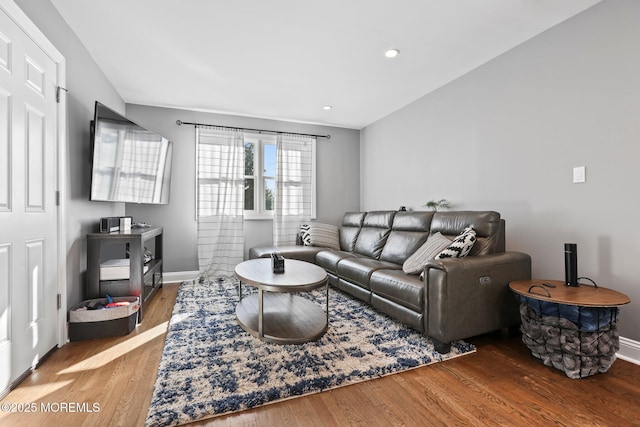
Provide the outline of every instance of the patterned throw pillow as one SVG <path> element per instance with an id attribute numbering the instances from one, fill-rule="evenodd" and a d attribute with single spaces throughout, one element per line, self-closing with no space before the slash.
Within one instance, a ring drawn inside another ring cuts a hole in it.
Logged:
<path id="1" fill-rule="evenodd" d="M 310 226 L 311 225 L 307 223 L 300 225 L 300 232 L 299 234 L 301 238 L 303 246 L 311 246 Z"/>
<path id="2" fill-rule="evenodd" d="M 439 231 L 428 238 L 426 242 L 411 255 L 403 264 L 403 271 L 407 274 L 416 274 L 422 271 L 426 262 L 433 259 L 453 242 L 444 236 Z"/>
<path id="3" fill-rule="evenodd" d="M 308 246 L 313 246 L 324 247 L 340 250 L 339 237 L 339 228 L 333 225 L 320 223 L 308 223 L 301 225 L 300 230 L 303 245 Z"/>
<path id="4" fill-rule="evenodd" d="M 473 247 L 473 246 L 476 241 L 476 231 L 472 227 L 468 227 L 455 238 L 451 244 L 435 257 L 435 259 L 458 258 L 466 257 Z"/>

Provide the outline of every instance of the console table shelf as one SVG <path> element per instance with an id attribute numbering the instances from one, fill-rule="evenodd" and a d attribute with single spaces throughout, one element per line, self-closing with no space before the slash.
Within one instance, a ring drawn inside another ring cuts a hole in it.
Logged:
<path id="1" fill-rule="evenodd" d="M 147 302 L 162 285 L 162 248 L 163 244 L 162 237 L 163 229 L 159 227 L 153 228 L 135 228 L 130 230 L 110 233 L 92 233 L 87 235 L 87 276 L 86 297 L 89 299 L 105 297 L 108 293 L 111 296 L 140 296 L 139 322 L 143 320 L 145 306 Z M 121 244 L 129 247 L 129 279 L 117 280 L 100 280 L 100 273 L 101 263 L 105 261 L 102 257 L 102 244 Z M 154 239 L 154 259 L 144 264 L 144 252 L 145 244 Z"/>

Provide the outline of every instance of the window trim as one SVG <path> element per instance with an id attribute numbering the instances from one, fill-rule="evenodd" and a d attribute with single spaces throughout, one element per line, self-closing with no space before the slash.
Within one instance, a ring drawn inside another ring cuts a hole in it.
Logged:
<path id="1" fill-rule="evenodd" d="M 316 203 L 317 193 L 317 167 L 316 154 L 317 140 L 315 137 L 312 144 L 312 166 L 311 189 L 312 193 L 311 198 L 312 209 L 311 210 L 311 219 L 313 220 L 317 219 Z"/>

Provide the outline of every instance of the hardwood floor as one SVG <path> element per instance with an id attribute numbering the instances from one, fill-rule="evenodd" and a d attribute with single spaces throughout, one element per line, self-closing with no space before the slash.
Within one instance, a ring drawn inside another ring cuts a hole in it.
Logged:
<path id="1" fill-rule="evenodd" d="M 626 426 L 640 424 L 640 366 L 618 360 L 607 373 L 578 380 L 566 378 L 562 372 L 544 366 L 531 357 L 519 337 L 507 338 L 497 335 L 487 335 L 470 340 L 478 347 L 475 354 L 390 376 L 192 424 L 198 426 L 335 426 L 509 425 Z M 56 351 L 18 387 L 1 400 L 0 426 L 142 426 L 146 417 L 164 341 L 164 336 L 177 291 L 178 284 L 166 284 L 148 305 L 144 322 L 126 337 L 71 343 Z M 7 403 L 11 409 L 36 409 L 28 413 L 12 413 L 4 410 Z M 86 407 L 73 407 L 86 402 Z"/>

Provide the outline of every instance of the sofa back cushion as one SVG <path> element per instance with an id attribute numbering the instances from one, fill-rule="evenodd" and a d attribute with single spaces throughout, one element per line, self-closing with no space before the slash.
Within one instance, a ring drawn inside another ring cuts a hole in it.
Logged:
<path id="1" fill-rule="evenodd" d="M 365 217 L 356 241 L 353 252 L 376 259 L 379 259 L 388 237 L 390 233 L 396 211 L 375 211 L 373 212 L 368 212 Z"/>
<path id="2" fill-rule="evenodd" d="M 392 228 L 380 256 L 380 260 L 387 261 L 402 265 L 412 254 L 426 242 L 434 213 L 421 211 L 411 212 L 407 212 L 399 211 L 394 217 Z"/>
<path id="3" fill-rule="evenodd" d="M 343 217 L 342 224 L 340 228 L 339 239 L 340 249 L 344 251 L 353 252 L 355 244 L 367 212 L 346 212 Z"/>
<path id="4" fill-rule="evenodd" d="M 500 213 L 493 211 L 445 211 L 445 212 L 435 212 L 432 220 L 430 234 L 438 232 L 452 239 L 462 232 L 465 228 L 471 226 L 476 232 L 476 236 L 477 240 L 473 247 L 469 256 L 475 256 L 495 253 L 497 248 L 505 246 L 499 244 L 499 240 L 505 236 L 501 233 L 501 222 Z"/>

